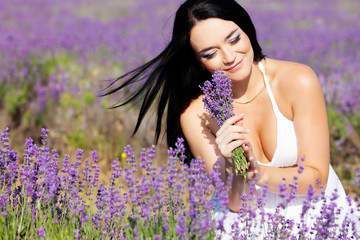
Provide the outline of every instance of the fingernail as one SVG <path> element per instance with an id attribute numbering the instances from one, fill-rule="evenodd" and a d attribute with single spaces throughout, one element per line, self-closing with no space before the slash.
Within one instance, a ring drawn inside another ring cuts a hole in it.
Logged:
<path id="1" fill-rule="evenodd" d="M 237 116 L 242 117 L 245 115 L 242 113 Z"/>

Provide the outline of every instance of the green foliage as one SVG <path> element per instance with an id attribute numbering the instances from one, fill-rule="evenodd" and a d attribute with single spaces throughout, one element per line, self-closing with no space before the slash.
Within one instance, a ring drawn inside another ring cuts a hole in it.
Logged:
<path id="1" fill-rule="evenodd" d="M 35 121 L 36 126 L 44 126 L 45 124 L 45 123 L 44 119 L 43 114 L 39 114 L 41 115 L 36 116 Z"/>
<path id="2" fill-rule="evenodd" d="M 80 113 L 81 109 L 81 103 L 79 99 L 74 97 L 69 94 L 65 92 L 64 92 L 61 97 L 60 101 L 60 105 L 65 112 L 68 108 L 73 108 L 78 113 Z"/>
<path id="3" fill-rule="evenodd" d="M 163 236 L 164 233 L 163 228 L 166 223 L 168 224 L 168 228 L 166 232 L 166 237 L 162 239 L 177 239 L 179 238 L 176 232 L 176 227 L 178 224 L 177 213 L 176 215 L 174 209 L 178 208 L 181 209 L 185 209 L 184 205 L 179 206 L 175 206 L 174 202 L 170 200 L 168 212 L 168 216 L 167 221 L 163 221 L 162 215 L 160 209 L 157 214 L 153 214 L 150 218 L 151 220 L 146 223 L 139 218 L 135 219 L 130 216 L 137 216 L 142 214 L 133 209 L 132 210 L 132 214 L 128 215 L 126 219 L 129 224 L 129 228 L 124 229 L 123 231 L 127 239 L 136 239 L 136 232 L 140 235 L 140 239 L 152 240 L 155 239 L 153 235 Z M 210 230 L 201 238 L 193 235 L 188 239 L 215 239 L 215 229 Z M 190 218 L 186 218 L 186 226 L 190 226 L 192 224 L 197 224 Z M 209 214 L 204 212 L 203 214 Z"/>
<path id="4" fill-rule="evenodd" d="M 73 147 L 84 149 L 87 147 L 87 137 L 83 129 L 76 129 L 75 131 L 71 132 L 63 137 L 64 142 L 68 145 L 75 146 Z"/>
<path id="5" fill-rule="evenodd" d="M 67 68 L 70 66 L 70 59 L 68 55 L 69 54 L 61 53 L 63 54 L 52 55 L 54 56 L 49 56 L 44 59 L 40 59 L 38 58 L 33 56 L 30 58 L 33 65 L 41 69 L 41 76 L 46 77 L 48 76 L 55 71 L 58 67 L 59 66 L 63 66 Z"/>
<path id="6" fill-rule="evenodd" d="M 94 228 L 92 222 L 90 221 L 79 224 L 79 219 L 73 220 L 67 218 L 64 214 L 60 214 L 56 211 L 53 210 L 57 208 L 55 204 L 50 204 L 46 206 L 42 205 L 38 202 L 32 206 L 23 201 L 21 201 L 16 209 L 18 211 L 12 211 L 9 209 L 7 216 L 0 216 L 0 239 L 41 239 L 38 235 L 37 231 L 41 225 L 45 230 L 45 239 L 76 239 L 73 232 L 78 228 L 83 238 L 80 239 L 100 239 L 102 234 L 101 229 Z M 33 209 L 36 210 L 36 215 L 32 214 Z M 87 215 L 91 216 L 90 211 Z"/>
<path id="7" fill-rule="evenodd" d="M 354 128 L 356 132 L 360 134 L 360 113 L 356 114 L 352 114 L 347 116 L 347 117 L 351 123 Z"/>
<path id="8" fill-rule="evenodd" d="M 0 88 L 0 108 L 6 95 L 6 93 L 5 84 L 2 84 Z"/>
<path id="9" fill-rule="evenodd" d="M 342 164 L 344 165 L 340 165 L 336 168 L 338 175 L 338 177 L 343 180 L 350 181 L 356 178 L 355 173 L 353 172 L 350 164 Z"/>
<path id="10" fill-rule="evenodd" d="M 83 101 L 85 104 L 89 104 L 94 102 L 95 98 L 95 97 L 94 93 L 88 90 L 85 90 L 83 93 Z"/>
<path id="11" fill-rule="evenodd" d="M 15 114 L 16 110 L 23 105 L 28 101 L 28 87 L 27 85 L 23 85 L 19 88 L 14 87 L 16 86 L 8 86 L 6 90 L 5 100 L 5 104 L 6 108 L 11 114 Z"/>
<path id="12" fill-rule="evenodd" d="M 328 123 L 330 130 L 330 132 L 334 138 L 338 138 L 346 136 L 348 132 L 347 129 L 347 124 L 344 120 L 340 114 L 331 109 L 328 109 L 327 111 L 328 119 Z"/>

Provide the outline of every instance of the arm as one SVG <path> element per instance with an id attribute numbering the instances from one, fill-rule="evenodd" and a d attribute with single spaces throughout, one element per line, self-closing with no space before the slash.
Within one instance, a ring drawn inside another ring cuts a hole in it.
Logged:
<path id="1" fill-rule="evenodd" d="M 314 72 L 309 68 L 303 65 L 298 65 L 290 70 L 291 75 L 286 75 L 286 79 L 293 79 L 290 81 L 282 81 L 278 89 L 282 93 L 288 93 L 285 97 L 290 103 L 292 108 L 294 125 L 297 138 L 298 150 L 298 163 L 303 156 L 305 158 L 304 165 L 304 170 L 302 174 L 298 174 L 298 167 L 282 168 L 278 168 L 258 165 L 259 177 L 257 184 L 263 186 L 267 181 L 270 191 L 278 192 L 277 186 L 284 181 L 281 178 L 286 177 L 286 183 L 294 182 L 293 176 L 297 176 L 299 186 L 297 194 L 301 195 L 306 194 L 308 188 L 308 184 L 312 184 L 316 188 L 320 187 L 317 183 L 317 178 L 325 188 L 326 186 L 329 168 L 329 139 L 328 126 L 325 103 L 323 97 L 320 84 Z"/>
<path id="2" fill-rule="evenodd" d="M 214 132 L 223 132 L 219 131 L 215 120 L 210 118 L 210 117 L 205 111 L 200 97 L 191 104 L 181 116 L 181 126 L 184 134 L 189 144 L 191 152 L 193 153 L 194 157 L 199 157 L 205 161 L 206 167 L 206 171 L 209 172 L 219 157 L 221 161 L 221 178 L 225 183 L 229 173 L 233 173 L 234 176 L 231 185 L 231 189 L 229 193 L 229 208 L 236 211 L 243 201 L 239 197 L 248 189 L 243 177 L 235 176 L 233 166 L 231 155 L 232 149 L 243 144 L 247 146 L 249 143 L 241 134 L 247 131 L 241 126 L 234 126 L 233 124 L 242 120 L 244 116 L 236 116 L 226 121 L 221 129 L 225 134 L 215 134 L 226 137 L 219 142 L 219 138 L 215 136 Z M 222 148 L 226 148 L 227 154 L 221 153 L 218 146 L 220 144 Z M 245 152 L 245 153 L 249 153 L 249 147 L 247 147 Z M 232 129 L 233 134 L 228 132 L 229 128 Z M 235 137 L 238 140 L 232 141 Z M 225 142 L 227 144 L 221 144 Z"/>
<path id="3" fill-rule="evenodd" d="M 199 157 L 205 161 L 205 168 L 208 173 L 213 167 L 218 158 L 221 154 L 217 149 L 215 141 L 215 137 L 211 129 L 214 128 L 216 129 L 216 123 L 208 115 L 205 111 L 202 104 L 201 97 L 197 98 L 199 99 L 194 100 L 186 110 L 182 114 L 180 120 L 182 130 L 187 141 L 189 145 L 191 151 L 194 157 Z M 225 180 L 225 162 L 221 158 L 221 177 L 224 182 Z"/>

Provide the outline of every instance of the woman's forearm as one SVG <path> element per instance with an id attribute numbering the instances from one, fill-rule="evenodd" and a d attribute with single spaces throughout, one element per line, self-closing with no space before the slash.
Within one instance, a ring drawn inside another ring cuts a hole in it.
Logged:
<path id="1" fill-rule="evenodd" d="M 243 202 L 241 199 L 241 197 L 246 191 L 245 192 L 246 189 L 245 184 L 246 186 L 245 180 L 242 176 L 238 176 L 234 174 L 233 177 L 230 191 L 229 192 L 229 202 L 228 206 L 232 211 L 237 212 L 239 208 Z"/>
<path id="2" fill-rule="evenodd" d="M 296 195 L 306 195 L 310 183 L 315 189 L 320 190 L 321 185 L 326 189 L 327 180 L 327 176 L 322 176 L 319 170 L 310 166 L 304 166 L 303 170 L 299 171 L 299 167 L 296 166 L 283 168 L 260 165 L 258 167 L 259 175 L 258 173 L 257 186 L 263 186 L 267 183 L 268 188 L 269 186 L 269 191 L 274 192 L 280 192 L 278 186 L 284 182 L 288 186 L 297 182 L 298 186 L 297 190 Z"/>
<path id="3" fill-rule="evenodd" d="M 288 186 L 286 191 L 290 191 L 290 184 L 298 183 L 298 187 L 295 195 L 306 195 L 310 183 L 320 194 L 320 188 L 322 185 L 325 190 L 326 186 L 327 178 L 322 177 L 319 170 L 306 165 L 300 174 L 298 166 L 283 168 L 260 165 L 258 169 L 259 169 L 259 177 L 257 180 L 256 184 L 261 187 L 267 184 L 269 191 L 274 192 L 280 193 L 279 185 L 284 183 Z M 239 208 L 242 204 L 241 196 L 245 193 L 249 193 L 249 185 L 243 177 L 234 175 L 233 176 L 230 192 L 229 190 L 229 202 L 228 206 L 233 212 L 238 212 Z"/>

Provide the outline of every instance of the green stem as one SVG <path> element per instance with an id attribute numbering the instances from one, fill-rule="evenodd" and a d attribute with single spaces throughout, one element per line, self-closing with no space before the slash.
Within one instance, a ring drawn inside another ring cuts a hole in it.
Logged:
<path id="1" fill-rule="evenodd" d="M 23 206 L 20 220 L 19 227 L 18 226 L 18 231 L 17 235 L 19 236 L 21 232 L 22 222 L 24 214 L 25 207 Z"/>
<path id="2" fill-rule="evenodd" d="M 238 176 L 243 176 L 245 179 L 246 181 L 247 177 L 247 173 L 248 165 L 247 160 L 242 147 L 240 146 L 233 150 L 232 154 L 232 158 L 234 163 L 235 170 L 235 174 Z"/>

